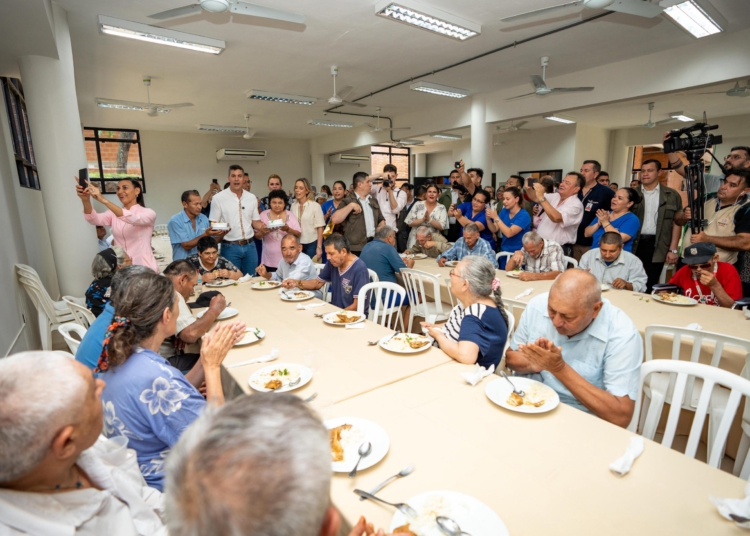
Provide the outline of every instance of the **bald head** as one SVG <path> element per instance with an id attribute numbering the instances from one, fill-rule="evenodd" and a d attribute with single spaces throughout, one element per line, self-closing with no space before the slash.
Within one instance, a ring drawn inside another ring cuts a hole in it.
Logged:
<path id="1" fill-rule="evenodd" d="M 593 307 L 596 303 L 601 301 L 601 287 L 599 281 L 591 273 L 581 269 L 571 269 L 562 273 L 555 281 L 550 289 L 550 295 L 559 295 L 563 299 L 574 301 L 582 306 Z"/>
<path id="2" fill-rule="evenodd" d="M 571 337 L 585 330 L 594 320 L 601 310 L 603 304 L 601 300 L 601 286 L 596 277 L 586 271 L 579 269 L 572 269 L 566 271 L 557 278 L 550 289 L 548 300 L 548 311 L 552 322 L 559 333 Z"/>

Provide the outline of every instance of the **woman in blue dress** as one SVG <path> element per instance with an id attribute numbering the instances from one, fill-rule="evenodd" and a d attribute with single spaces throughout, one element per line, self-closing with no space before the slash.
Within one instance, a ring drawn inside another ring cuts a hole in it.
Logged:
<path id="1" fill-rule="evenodd" d="M 600 237 L 606 232 L 618 232 L 622 237 L 624 251 L 632 252 L 633 242 L 641 226 L 639 218 L 631 210 L 641 202 L 641 196 L 635 189 L 627 187 L 619 189 L 611 201 L 611 211 L 597 210 L 597 216 L 584 231 L 586 237 L 593 237 L 592 249 L 599 248 Z"/>
<path id="2" fill-rule="evenodd" d="M 484 190 L 477 190 L 471 200 L 456 207 L 452 206 L 449 212 L 449 217 L 455 217 L 457 222 L 463 227 L 467 224 L 472 222 L 476 224 L 480 231 L 480 237 L 488 242 L 493 250 L 495 250 L 495 240 L 493 234 L 487 226 L 486 209 L 490 200 L 490 194 Z"/>
<path id="3" fill-rule="evenodd" d="M 523 198 L 521 192 L 518 188 L 512 187 L 504 190 L 502 202 L 503 207 L 499 215 L 496 210 L 486 209 L 489 230 L 496 234 L 501 242 L 500 251 L 514 253 L 522 249 L 522 236 L 531 230 L 531 218 L 528 212 L 522 208 Z M 500 261 L 500 269 L 504 269 L 507 258 L 503 257 Z"/>

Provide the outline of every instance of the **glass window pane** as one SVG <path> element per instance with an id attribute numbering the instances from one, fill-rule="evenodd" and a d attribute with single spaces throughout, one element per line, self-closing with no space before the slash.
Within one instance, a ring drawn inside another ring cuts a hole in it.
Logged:
<path id="1" fill-rule="evenodd" d="M 382 173 L 384 166 L 390 163 L 390 156 L 386 154 L 371 154 L 371 174 L 374 175 Z"/>
<path id="2" fill-rule="evenodd" d="M 85 140 L 85 146 L 87 162 L 87 166 L 89 171 L 89 178 L 100 178 L 100 173 L 97 154 L 96 146 L 96 142 L 93 140 Z"/>
<path id="3" fill-rule="evenodd" d="M 94 130 L 92 129 L 85 129 L 84 132 L 84 137 L 94 137 Z"/>
<path id="4" fill-rule="evenodd" d="M 16 154 L 21 157 L 28 160 L 25 150 L 21 135 L 21 127 L 18 108 L 19 106 L 19 101 L 18 96 L 11 92 L 11 99 L 10 97 L 12 111 L 11 116 L 11 121 L 12 133 L 15 143 Z"/>
<path id="5" fill-rule="evenodd" d="M 21 116 L 23 124 L 25 137 L 25 145 L 27 149 L 28 158 L 32 165 L 36 165 L 29 125 L 27 112 L 25 108 L 21 108 L 22 115 Z"/>
<path id="6" fill-rule="evenodd" d="M 407 148 L 400 148 L 394 147 L 390 149 L 393 154 L 407 154 L 409 153 L 409 149 Z"/>
<path id="7" fill-rule="evenodd" d="M 33 178 L 33 183 L 32 187 L 36 189 L 40 189 L 40 186 L 39 179 L 37 171 L 33 170 L 30 170 L 31 174 Z"/>
<path id="8" fill-rule="evenodd" d="M 398 179 L 409 179 L 409 157 L 406 155 L 393 155 L 391 158 L 392 163 L 397 167 L 398 171 Z"/>
<path id="9" fill-rule="evenodd" d="M 142 177 L 142 173 L 140 162 L 139 146 L 137 143 L 123 142 L 108 142 L 100 141 L 100 148 L 104 178 Z"/>
<path id="10" fill-rule="evenodd" d="M 100 138 L 118 139 L 127 140 L 138 140 L 137 132 L 129 131 L 107 130 L 99 130 L 98 133 Z"/>
<path id="11" fill-rule="evenodd" d="M 117 185 L 118 181 L 104 181 L 105 189 L 104 187 L 104 192 L 107 193 L 116 193 Z"/>
<path id="12" fill-rule="evenodd" d="M 21 186 L 27 187 L 29 186 L 28 179 L 26 175 L 26 169 L 22 162 L 17 160 L 17 170 Z"/>

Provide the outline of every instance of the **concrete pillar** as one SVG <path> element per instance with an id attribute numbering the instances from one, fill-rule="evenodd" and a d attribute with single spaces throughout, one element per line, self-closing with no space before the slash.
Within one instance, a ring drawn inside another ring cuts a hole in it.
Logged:
<path id="1" fill-rule="evenodd" d="M 311 166 L 312 172 L 311 178 L 312 184 L 316 186 L 319 189 L 325 182 L 325 171 L 326 155 L 319 153 L 315 139 L 311 139 L 310 142 Z"/>
<path id="2" fill-rule="evenodd" d="M 474 167 L 483 169 L 484 173 L 483 185 L 487 185 L 491 184 L 492 163 L 492 130 L 491 125 L 486 122 L 486 100 L 484 95 L 477 95 L 472 97 L 471 114 L 471 162 L 466 162 L 467 168 Z"/>
<path id="3" fill-rule="evenodd" d="M 56 43 L 59 59 L 37 56 L 24 56 L 20 58 L 20 71 L 24 89 L 45 211 L 61 294 L 82 296 L 91 281 L 90 263 L 98 251 L 95 229 L 84 220 L 80 199 L 76 196 L 73 176 L 87 164 L 76 93 L 70 36 L 66 12 L 55 3 L 51 3 Z"/>
<path id="4" fill-rule="evenodd" d="M 427 177 L 427 153 L 419 153 L 415 155 L 415 160 L 414 177 Z"/>

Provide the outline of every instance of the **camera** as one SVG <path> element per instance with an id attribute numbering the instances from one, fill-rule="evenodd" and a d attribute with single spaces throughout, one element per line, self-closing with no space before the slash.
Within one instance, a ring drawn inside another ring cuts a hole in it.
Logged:
<path id="1" fill-rule="evenodd" d="M 383 186 L 387 188 L 393 185 L 393 181 L 389 179 L 384 179 L 382 183 Z"/>
<path id="2" fill-rule="evenodd" d="M 455 169 L 459 169 L 461 167 L 461 163 L 462 162 L 458 161 L 454 163 L 455 167 Z"/>
<path id="3" fill-rule="evenodd" d="M 682 151 L 686 152 L 689 158 L 692 152 L 699 158 L 705 150 L 714 146 L 722 143 L 722 136 L 709 134 L 708 131 L 717 129 L 719 125 L 709 125 L 705 123 L 697 123 L 681 129 L 670 130 L 669 137 L 664 142 L 664 147 L 663 152 L 667 154 Z"/>

